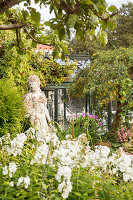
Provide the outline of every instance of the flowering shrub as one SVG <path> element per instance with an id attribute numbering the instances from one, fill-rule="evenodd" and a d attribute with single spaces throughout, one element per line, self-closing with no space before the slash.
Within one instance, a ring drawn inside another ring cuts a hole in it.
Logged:
<path id="1" fill-rule="evenodd" d="M 83 114 L 78 115 L 80 114 L 74 115 L 74 137 L 76 137 L 83 133 L 85 133 L 87 137 L 91 142 L 91 145 L 98 139 L 100 138 L 100 134 L 98 134 L 102 131 L 103 134 L 102 124 L 101 120 L 96 115 L 92 114 L 88 114 L 82 113 Z"/>
<path id="2" fill-rule="evenodd" d="M 122 143 L 125 142 L 129 141 L 131 139 L 130 136 L 131 138 L 130 130 L 127 130 L 126 125 L 125 127 L 121 126 L 121 128 L 117 133 L 117 137 L 118 135 L 117 141 Z"/>
<path id="3" fill-rule="evenodd" d="M 121 182 L 120 188 L 124 187 L 123 181 L 127 182 L 127 186 L 130 190 L 132 186 L 133 176 L 133 156 L 127 155 L 120 149 L 115 153 L 111 154 L 109 148 L 105 146 L 97 146 L 92 150 L 89 145 L 89 142 L 85 134 L 82 134 L 77 137 L 72 139 L 72 135 L 67 135 L 65 139 L 60 141 L 56 135 L 56 133 L 48 133 L 44 130 L 35 132 L 34 128 L 30 128 L 24 133 L 20 133 L 12 140 L 10 139 L 10 135 L 4 136 L 0 139 L 1 149 L 0 157 L 1 163 L 0 168 L 1 172 L 0 185 L 1 185 L 0 194 L 1 199 L 40 199 L 78 199 L 93 199 L 93 197 L 100 198 L 101 192 L 101 184 L 105 183 L 107 179 L 113 182 L 110 183 L 116 184 L 117 181 Z M 118 196 L 118 191 L 116 195 Z"/>

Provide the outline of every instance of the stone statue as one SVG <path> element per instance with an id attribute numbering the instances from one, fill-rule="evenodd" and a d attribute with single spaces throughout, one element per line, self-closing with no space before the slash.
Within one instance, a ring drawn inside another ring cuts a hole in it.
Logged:
<path id="1" fill-rule="evenodd" d="M 49 127 L 52 125 L 48 126 L 48 122 L 50 122 L 51 121 L 49 113 L 47 107 L 47 99 L 44 93 L 41 91 L 40 86 L 40 81 L 39 77 L 35 75 L 31 75 L 27 80 L 28 88 L 29 86 L 29 91 L 28 93 L 24 95 L 24 104 L 26 108 L 27 114 L 26 116 L 29 117 L 31 122 L 37 130 L 41 130 L 44 129 L 47 131 L 49 131 Z"/>

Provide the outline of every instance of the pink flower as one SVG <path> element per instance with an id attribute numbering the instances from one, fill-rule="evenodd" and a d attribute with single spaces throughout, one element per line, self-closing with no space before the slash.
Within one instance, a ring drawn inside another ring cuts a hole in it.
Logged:
<path id="1" fill-rule="evenodd" d="M 94 117 L 97 121 L 98 117 L 98 116 L 94 116 Z"/>
<path id="2" fill-rule="evenodd" d="M 86 116 L 86 114 L 84 113 L 82 113 L 82 118 Z"/>
<path id="3" fill-rule="evenodd" d="M 129 139 L 130 135 L 130 130 L 127 130 L 127 139 Z"/>

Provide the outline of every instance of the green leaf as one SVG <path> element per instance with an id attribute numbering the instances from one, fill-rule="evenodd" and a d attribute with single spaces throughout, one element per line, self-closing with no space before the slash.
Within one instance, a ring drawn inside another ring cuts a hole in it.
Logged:
<path id="1" fill-rule="evenodd" d="M 99 6 L 98 4 L 98 8 L 100 12 L 101 13 L 102 13 L 106 10 L 106 6 L 100 4 Z"/>
<path id="2" fill-rule="evenodd" d="M 62 52 L 61 57 L 62 58 L 60 59 L 65 60 L 65 56 Z"/>
<path id="3" fill-rule="evenodd" d="M 28 13 L 26 10 L 23 10 L 22 13 L 24 20 L 26 20 L 29 14 Z"/>
<path id="4" fill-rule="evenodd" d="M 55 49 L 52 54 L 53 58 L 54 60 L 58 54 L 58 53 Z"/>
<path id="5" fill-rule="evenodd" d="M 59 34 L 59 39 L 62 40 L 65 36 L 65 30 L 63 26 L 62 29 L 59 31 L 58 36 Z"/>
<path id="6" fill-rule="evenodd" d="M 36 42 L 32 40 L 32 46 L 34 49 L 37 45 L 37 43 Z"/>
<path id="7" fill-rule="evenodd" d="M 49 186 L 47 185 L 42 182 L 42 186 L 45 191 L 46 191 Z"/>
<path id="8" fill-rule="evenodd" d="M 112 7 L 111 5 L 108 9 L 108 11 L 113 12 L 117 10 L 117 7 L 112 5 Z"/>
<path id="9" fill-rule="evenodd" d="M 101 30 L 101 33 L 99 35 L 100 42 L 105 45 L 106 45 L 108 41 L 108 37 L 106 32 Z"/>
<path id="10" fill-rule="evenodd" d="M 41 0 L 35 0 L 35 3 L 37 3 Z"/>
<path id="11" fill-rule="evenodd" d="M 101 25 L 103 30 L 105 30 L 107 27 L 107 23 L 104 21 L 100 22 L 103 24 Z"/>
<path id="12" fill-rule="evenodd" d="M 90 5 L 94 3 L 90 0 L 82 0 L 82 3 L 86 4 L 90 4 Z"/>
<path id="13" fill-rule="evenodd" d="M 81 197 L 83 199 L 82 193 L 78 192 L 73 192 L 76 196 Z"/>
<path id="14" fill-rule="evenodd" d="M 69 27 L 73 27 L 78 19 L 78 15 L 76 15 L 70 14 L 68 19 L 67 24 Z"/>
<path id="15" fill-rule="evenodd" d="M 113 31 L 116 26 L 116 24 L 112 21 L 108 21 L 107 24 L 111 31 Z"/>
<path id="16" fill-rule="evenodd" d="M 86 185 L 88 183 L 86 182 L 85 182 L 79 179 L 78 182 L 82 185 Z"/>
<path id="17" fill-rule="evenodd" d="M 36 23 L 40 22 L 40 13 L 35 11 L 37 10 L 35 8 L 31 8 L 30 15 L 31 13 L 31 19 Z"/>
<path id="18" fill-rule="evenodd" d="M 51 26 L 52 24 L 52 22 L 48 21 L 44 22 L 44 25 L 47 26 Z"/>

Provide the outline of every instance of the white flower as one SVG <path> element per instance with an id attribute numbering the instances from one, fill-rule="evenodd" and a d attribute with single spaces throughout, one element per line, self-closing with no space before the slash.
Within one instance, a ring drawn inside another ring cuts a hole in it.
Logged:
<path id="1" fill-rule="evenodd" d="M 24 178 L 22 177 L 21 176 L 18 180 L 17 185 L 18 186 L 23 182 Z"/>
<path id="2" fill-rule="evenodd" d="M 6 175 L 8 174 L 8 169 L 6 165 L 3 169 L 3 174 Z"/>
<path id="3" fill-rule="evenodd" d="M 24 187 L 27 189 L 30 184 L 30 179 L 27 175 L 26 177 L 21 177 L 18 179 L 17 186 L 18 186 L 22 183 L 24 183 Z"/>
<path id="4" fill-rule="evenodd" d="M 68 198 L 69 193 L 67 192 L 69 191 L 64 190 L 63 194 L 62 192 L 62 196 L 64 199 Z"/>
<path id="5" fill-rule="evenodd" d="M 14 182 L 12 180 L 10 183 L 11 188 L 12 187 L 14 186 Z"/>
<path id="6" fill-rule="evenodd" d="M 58 185 L 58 190 L 60 193 L 65 185 L 65 179 L 63 182 Z"/>
<path id="7" fill-rule="evenodd" d="M 11 155 L 12 153 L 15 157 L 19 154 L 20 155 L 22 151 L 21 149 L 23 148 L 24 144 L 27 139 L 27 136 L 23 133 L 17 134 L 17 137 L 14 138 L 11 142 Z"/>
<path id="8" fill-rule="evenodd" d="M 58 169 L 57 174 L 55 176 L 57 181 L 60 182 L 61 182 L 61 178 L 62 176 L 66 178 L 64 179 L 70 180 L 71 176 L 71 168 L 67 166 L 60 166 Z"/>
<path id="9" fill-rule="evenodd" d="M 46 145 L 45 140 L 43 144 L 42 144 L 38 147 L 34 157 L 34 161 L 31 162 L 32 165 L 34 162 L 39 163 L 45 164 L 46 162 L 46 160 L 49 149 L 48 145 Z"/>
<path id="10" fill-rule="evenodd" d="M 130 181 L 131 176 L 130 178 L 130 174 L 127 174 L 123 173 L 123 179 L 126 183 L 129 179 Z"/>
<path id="11" fill-rule="evenodd" d="M 9 163 L 9 172 L 14 174 L 15 173 L 17 169 L 17 165 L 13 162 Z"/>
<path id="12" fill-rule="evenodd" d="M 113 174 L 116 174 L 117 170 L 117 168 L 113 168 Z"/>
<path id="13" fill-rule="evenodd" d="M 30 179 L 27 175 L 24 179 L 25 188 L 27 189 L 30 184 Z"/>

